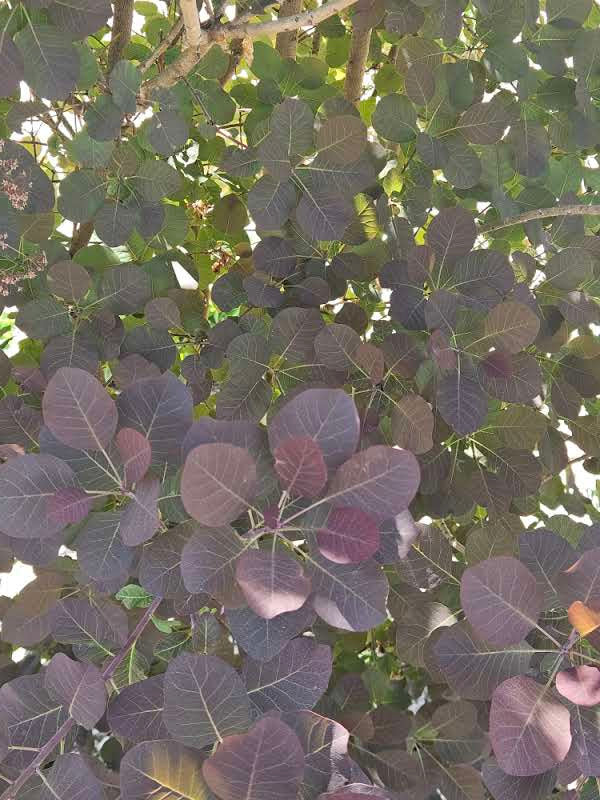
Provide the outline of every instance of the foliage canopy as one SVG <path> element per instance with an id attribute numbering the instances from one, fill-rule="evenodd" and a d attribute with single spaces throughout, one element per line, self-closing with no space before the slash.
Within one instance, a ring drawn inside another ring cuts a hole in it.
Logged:
<path id="1" fill-rule="evenodd" d="M 600 241 L 594 231 L 600 211 L 600 8 L 591 0 L 336 0 L 319 6 L 286 0 L 277 8 L 266 2 L 87 0 L 10 0 L 0 5 L 0 295 L 6 310 L 0 335 L 12 357 L 0 356 L 0 569 L 8 572 L 17 561 L 33 566 L 33 580 L 0 608 L 0 800 L 351 800 L 355 798 L 477 800 L 598 799 L 600 752 L 600 515 L 597 499 L 579 488 L 574 472 L 600 473 Z"/>

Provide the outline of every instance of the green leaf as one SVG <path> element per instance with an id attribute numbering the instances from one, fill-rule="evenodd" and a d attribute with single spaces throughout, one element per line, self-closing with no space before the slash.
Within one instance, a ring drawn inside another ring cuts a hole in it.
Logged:
<path id="1" fill-rule="evenodd" d="M 282 59 L 277 50 L 261 41 L 255 41 L 253 48 L 253 55 L 251 67 L 252 72 L 259 78 L 263 79 L 270 78 L 276 80 L 280 77 L 284 70 L 284 64 Z"/>
<path id="2" fill-rule="evenodd" d="M 135 584 L 128 584 L 118 591 L 115 597 L 119 601 L 129 610 L 136 608 L 145 608 L 149 606 L 153 600 L 152 596 L 141 587 Z"/>
<path id="3" fill-rule="evenodd" d="M 91 170 L 79 170 L 68 175 L 60 184 L 60 196 L 58 200 L 58 210 L 66 219 L 76 222 L 85 222 L 92 219 L 103 203 L 106 195 L 106 185 L 102 177 Z"/>
<path id="4" fill-rule="evenodd" d="M 81 61 L 79 53 L 64 32 L 52 25 L 34 25 L 29 24 L 15 36 L 15 43 L 22 54 L 25 68 L 25 79 L 34 92 L 44 98 L 51 100 L 63 99 L 75 89 L 81 70 Z"/>
<path id="5" fill-rule="evenodd" d="M 111 72 L 109 79 L 109 87 L 116 105 L 125 113 L 134 113 L 136 109 L 136 95 L 141 83 L 142 77 L 140 69 L 130 61 L 120 60 L 115 66 Z"/>
<path id="6" fill-rule="evenodd" d="M 377 133 L 385 139 L 394 142 L 408 142 L 415 138 L 418 131 L 416 123 L 416 111 L 408 98 L 399 94 L 390 94 L 380 100 L 372 117 L 372 123 Z"/>

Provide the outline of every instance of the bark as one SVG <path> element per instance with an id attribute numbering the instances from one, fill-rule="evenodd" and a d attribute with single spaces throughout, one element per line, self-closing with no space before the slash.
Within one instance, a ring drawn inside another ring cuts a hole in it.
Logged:
<path id="1" fill-rule="evenodd" d="M 276 38 L 276 47 L 282 58 L 286 58 L 295 59 L 297 47 L 297 30 L 287 31 L 278 34 Z M 281 4 L 279 12 L 279 18 L 292 17 L 299 14 L 302 8 L 302 0 L 284 0 Z"/>
<path id="2" fill-rule="evenodd" d="M 131 37 L 134 6 L 134 0 L 115 0 L 111 39 L 108 52 L 107 69 L 108 75 L 117 63 L 122 57 Z"/>
<path id="3" fill-rule="evenodd" d="M 364 77 L 370 45 L 372 29 L 361 30 L 353 29 L 350 49 L 350 53 L 346 75 L 344 94 L 348 101 L 355 104 L 359 101 L 362 94 Z"/>
<path id="4" fill-rule="evenodd" d="M 583 204 L 579 205 L 567 205 L 544 209 L 537 209 L 526 212 L 516 217 L 508 219 L 500 223 L 487 225 L 483 226 L 479 229 L 479 233 L 486 234 L 507 228 L 517 224 L 521 224 L 532 221 L 555 217 L 570 216 L 583 216 L 585 215 L 596 216 L 600 215 L 600 205 L 594 204 L 586 205 Z"/>

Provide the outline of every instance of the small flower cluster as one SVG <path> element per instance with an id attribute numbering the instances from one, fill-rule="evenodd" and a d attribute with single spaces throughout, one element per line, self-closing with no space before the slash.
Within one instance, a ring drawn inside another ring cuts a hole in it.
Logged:
<path id="1" fill-rule="evenodd" d="M 30 191 L 32 186 L 32 182 L 27 180 L 27 173 L 23 170 L 19 171 L 19 167 L 17 159 L 11 158 L 6 159 L 0 159 L 0 173 L 2 173 L 0 180 L 0 191 L 6 194 L 12 206 L 17 210 L 24 210 L 27 205 Z M 0 153 L 3 149 L 4 143 L 0 141 Z"/>
<path id="2" fill-rule="evenodd" d="M 25 280 L 31 280 L 38 276 L 47 266 L 47 259 L 46 254 L 40 251 L 34 255 L 24 257 L 15 262 L 12 271 L 0 272 L 0 297 L 7 297 L 14 291 L 20 291 Z M 4 250 L 8 248 L 7 239 L 7 234 L 0 234 L 0 250 Z"/>
<path id="3" fill-rule="evenodd" d="M 213 259 L 211 267 L 213 273 L 218 274 L 229 268 L 233 259 L 232 255 L 228 251 L 223 248 L 217 248 L 213 253 Z"/>
<path id="4" fill-rule="evenodd" d="M 201 199 L 198 199 L 188 204 L 188 208 L 193 216 L 200 220 L 204 219 L 212 210 L 213 206 Z"/>

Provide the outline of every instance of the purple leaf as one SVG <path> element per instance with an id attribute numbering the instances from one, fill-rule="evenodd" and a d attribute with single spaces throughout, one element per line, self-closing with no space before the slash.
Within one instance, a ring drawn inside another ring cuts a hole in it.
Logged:
<path id="1" fill-rule="evenodd" d="M 471 630 L 465 621 L 444 629 L 433 646 L 433 654 L 438 666 L 451 688 L 462 697 L 475 700 L 488 700 L 496 687 L 509 678 L 519 675 L 527 671 L 534 652 L 533 648 L 525 642 L 519 642 L 511 646 L 501 649 L 478 638 Z"/>
<path id="2" fill-rule="evenodd" d="M 540 775 L 562 761 L 566 756 L 571 745 L 570 715 L 568 709 L 556 699 L 549 688 L 528 677 L 516 676 L 505 681 L 493 692 L 490 714 L 490 737 L 495 756 L 501 769 L 511 775 L 521 776 Z"/>
<path id="3" fill-rule="evenodd" d="M 0 529 L 9 531 L 14 538 L 45 538 L 54 535 L 65 526 L 49 521 L 47 511 L 48 501 L 58 490 L 75 487 L 76 483 L 75 476 L 69 465 L 51 455 L 35 455 L 31 454 L 13 458 L 0 466 Z"/>
<path id="4" fill-rule="evenodd" d="M 299 800 L 309 800 L 338 781 L 345 781 L 348 776 L 347 756 L 349 732 L 339 723 L 308 710 L 301 710 L 297 712 L 288 712 L 281 715 L 281 720 L 295 732 L 299 739 L 304 753 L 304 773 L 299 794 Z"/>
<path id="5" fill-rule="evenodd" d="M 248 550 L 236 560 L 236 578 L 250 607 L 255 613 L 269 620 L 281 614 L 297 610 L 303 606 L 310 592 L 311 582 L 305 575 L 301 565 L 296 559 L 286 553 L 263 550 Z"/>
<path id="6" fill-rule="evenodd" d="M 79 368 L 95 376 L 98 372 L 99 360 L 98 351 L 93 343 L 84 339 L 74 331 L 70 334 L 56 337 L 48 342 L 40 358 L 40 367 L 44 375 L 49 379 L 62 367 Z"/>
<path id="7" fill-rule="evenodd" d="M 151 462 L 151 444 L 143 434 L 132 428 L 121 428 L 116 435 L 115 443 L 123 465 L 125 485 L 129 487 L 141 480 L 149 469 Z"/>
<path id="8" fill-rule="evenodd" d="M 415 607 L 409 607 L 407 613 L 396 623 L 396 649 L 400 659 L 416 666 L 425 667 L 427 664 L 425 656 L 432 635 L 436 630 L 453 625 L 457 621 L 455 616 L 444 604 L 428 602 Z"/>
<path id="9" fill-rule="evenodd" d="M 48 271 L 47 276 L 48 285 L 51 292 L 57 296 L 70 301 L 82 299 L 93 284 L 89 274 L 86 269 L 76 262 L 72 261 L 61 261 L 52 265 Z"/>
<path id="10" fill-rule="evenodd" d="M 482 778 L 489 792 L 495 800 L 545 800 L 551 793 L 556 781 L 556 770 L 553 769 L 536 776 L 520 777 L 509 775 L 500 768 L 494 759 L 490 759 L 483 764 L 482 771 Z"/>
<path id="11" fill-rule="evenodd" d="M 326 622 L 334 627 L 354 631 L 366 631 L 379 625 L 386 620 L 386 603 L 388 591 L 388 583 L 385 575 L 379 566 L 372 561 L 365 561 L 355 565 L 346 565 L 336 564 L 322 557 L 310 557 L 307 571 L 312 579 L 312 586 L 314 594 L 313 605 L 318 615 Z"/>
<path id="12" fill-rule="evenodd" d="M 317 535 L 318 546 L 321 554 L 331 561 L 341 564 L 358 563 L 372 557 L 379 547 L 380 539 L 378 523 L 372 516 L 357 508 L 342 507 L 332 509 L 328 516 L 326 525 L 318 530 Z"/>
<path id="13" fill-rule="evenodd" d="M 323 319 L 318 309 L 294 308 L 286 308 L 279 312 L 274 319 L 270 332 L 270 342 L 271 350 L 280 355 L 290 363 L 295 364 L 309 362 L 315 357 L 314 346 L 315 338 L 324 326 Z"/>
<path id="14" fill-rule="evenodd" d="M 160 369 L 141 355 L 134 353 L 121 359 L 113 366 L 112 371 L 113 378 L 118 388 L 123 390 L 140 380 L 148 378 L 159 378 L 161 374 Z"/>
<path id="15" fill-rule="evenodd" d="M 193 449 L 186 459 L 181 480 L 181 495 L 184 506 L 192 517 L 207 526 L 217 526 L 231 522 L 247 509 L 255 492 L 257 475 L 255 462 L 246 449 L 227 444 L 216 443 L 201 445 Z"/>
<path id="16" fill-rule="evenodd" d="M 383 789 L 375 786 L 361 783 L 353 783 L 335 791 L 322 794 L 318 800 L 356 800 L 356 798 L 363 798 L 368 797 L 377 800 L 396 800 L 398 795 L 390 793 Z"/>
<path id="17" fill-rule="evenodd" d="M 203 757 L 196 751 L 191 750 L 177 742 L 168 740 L 142 742 L 131 749 L 124 756 L 120 766 L 120 784 L 122 800 L 183 800 L 189 798 L 196 800 L 212 800 L 212 795 L 205 782 L 201 772 Z"/>
<path id="18" fill-rule="evenodd" d="M 415 454 L 425 453 L 433 447 L 434 416 L 428 403 L 418 395 L 410 393 L 400 398 L 393 406 L 391 416 L 392 437 L 395 445 L 409 450 Z"/>
<path id="19" fill-rule="evenodd" d="M 587 708 L 577 704 L 573 709 L 571 717 L 572 745 L 571 756 L 584 777 L 597 776 L 600 772 L 600 720 L 598 708 Z"/>
<path id="20" fill-rule="evenodd" d="M 158 499 L 160 495 L 161 485 L 157 477 L 150 475 L 141 480 L 137 485 L 133 496 L 122 512 L 121 519 L 120 534 L 124 544 L 130 547 L 136 546 L 145 542 L 152 538 L 160 526 L 160 522 L 158 510 Z"/>
<path id="21" fill-rule="evenodd" d="M 269 661 L 279 654 L 293 638 L 312 626 L 317 616 L 308 601 L 304 606 L 295 611 L 281 614 L 271 619 L 266 619 L 256 614 L 249 608 L 229 609 L 226 614 L 228 625 L 232 635 L 239 647 L 245 651 L 255 661 Z"/>
<path id="22" fill-rule="evenodd" d="M 34 778 L 24 786 L 23 798 L 33 797 L 37 800 L 90 800 L 105 800 L 106 796 L 101 782 L 92 767 L 94 761 L 88 761 L 86 757 L 77 753 L 66 753 L 58 756 L 50 768 L 42 772 L 38 771 Z"/>
<path id="23" fill-rule="evenodd" d="M 250 723 L 250 702 L 243 683 L 233 668 L 217 657 L 183 653 L 171 661 L 165 674 L 164 685 L 164 721 L 172 736 L 178 741 L 200 749 L 230 735 L 247 729 Z"/>
<path id="24" fill-rule="evenodd" d="M 228 737 L 203 765 L 203 775 L 209 786 L 221 800 L 296 800 L 304 769 L 304 754 L 298 737 L 286 724 L 274 718 L 263 718 L 248 733 Z"/>
<path id="25" fill-rule="evenodd" d="M 138 572 L 140 584 L 152 595 L 170 599 L 186 599 L 189 594 L 185 588 L 181 572 L 182 550 L 192 536 L 201 527 L 191 521 L 187 521 L 170 529 L 165 534 L 157 537 L 143 549 Z"/>
<path id="26" fill-rule="evenodd" d="M 0 444 L 8 444 L 19 445 L 24 449 L 30 449 L 37 446 L 40 428 L 42 424 L 42 417 L 39 411 L 26 404 L 23 398 L 13 395 L 9 395 L 0 400 Z"/>
<path id="27" fill-rule="evenodd" d="M 112 731 L 117 735 L 136 743 L 147 740 L 160 739 L 169 739 L 169 733 L 163 721 L 164 693 L 164 675 L 157 675 L 124 687 L 118 694 L 111 699 L 108 708 L 108 722 Z"/>
<path id="28" fill-rule="evenodd" d="M 488 345 L 511 354 L 518 353 L 534 341 L 540 328 L 540 319 L 534 312 L 522 303 L 506 301 L 499 304 L 491 310 L 484 322 L 484 339 Z"/>
<path id="29" fill-rule="evenodd" d="M 538 529 L 522 533 L 519 537 L 519 558 L 535 577 L 538 585 L 544 594 L 544 608 L 551 608 L 559 605 L 556 588 L 558 581 L 559 575 L 573 565 L 577 558 L 575 551 L 564 538 L 546 529 Z"/>
<path id="30" fill-rule="evenodd" d="M 500 646 L 506 646 L 521 641 L 537 624 L 538 618 L 543 606 L 543 595 L 536 582 L 535 578 L 523 564 L 513 557 L 501 556 L 483 561 L 465 571 L 461 583 L 461 602 L 467 618 L 477 634 L 490 643 Z"/>
<path id="31" fill-rule="evenodd" d="M 182 552 L 181 571 L 185 586 L 190 593 L 206 592 L 223 604 L 243 605 L 244 601 L 236 582 L 235 571 L 237 559 L 244 553 L 247 547 L 234 529 L 228 526 L 213 528 L 200 528 L 185 545 Z"/>
<path id="32" fill-rule="evenodd" d="M 44 672 L 45 687 L 51 697 L 58 702 L 63 704 L 78 724 L 89 730 L 93 728 L 104 713 L 107 703 L 107 695 L 105 682 L 98 668 L 92 664 L 83 664 L 72 660 L 62 653 L 58 653 L 51 659 Z"/>
<path id="33" fill-rule="evenodd" d="M 330 369 L 338 371 L 350 370 L 356 366 L 355 355 L 361 343 L 360 336 L 349 326 L 337 323 L 333 323 L 324 327 L 315 338 L 315 351 L 320 362 Z"/>
<path id="34" fill-rule="evenodd" d="M 326 464 L 331 469 L 339 466 L 354 452 L 358 443 L 360 428 L 359 416 L 352 398 L 342 390 L 326 389 L 307 389 L 289 400 L 271 421 L 268 428 L 269 442 L 272 452 L 286 440 L 293 437 L 307 437 L 313 439 L 321 450 Z"/>
<path id="35" fill-rule="evenodd" d="M 274 449 L 275 469 L 279 477 L 281 485 L 293 496 L 316 497 L 324 487 L 327 481 L 327 467 L 321 450 L 316 441 L 309 437 L 303 436 L 298 436 L 283 440 L 279 446 Z"/>
<path id="36" fill-rule="evenodd" d="M 48 518 L 51 524 L 63 527 L 69 524 L 77 523 L 84 519 L 91 509 L 93 502 L 93 497 L 89 495 L 83 490 L 75 487 L 59 489 L 55 494 L 48 499 L 47 504 L 47 510 Z"/>
<path id="37" fill-rule="evenodd" d="M 148 324 L 158 330 L 167 330 L 181 327 L 181 318 L 178 306 L 171 298 L 165 297 L 161 297 L 149 301 L 146 305 L 144 311 Z"/>
<path id="38" fill-rule="evenodd" d="M 109 445 L 115 432 L 118 418 L 117 409 L 113 400 L 98 380 L 84 370 L 73 368 L 61 368 L 52 377 L 44 394 L 42 406 L 45 424 L 60 441 L 70 447 L 83 450 L 103 450 Z"/>
<path id="39" fill-rule="evenodd" d="M 481 427 L 487 415 L 488 407 L 488 399 L 484 391 L 474 377 L 456 368 L 440 379 L 437 386 L 436 397 L 437 409 L 444 420 L 452 427 L 454 431 L 462 436 L 472 433 Z"/>
<path id="40" fill-rule="evenodd" d="M 523 352 L 511 357 L 498 351 L 493 351 L 481 364 L 478 370 L 478 376 L 484 389 L 491 395 L 505 402 L 518 403 L 527 403 L 540 393 L 542 385 L 542 375 L 540 367 L 536 358 L 530 354 Z"/>
<path id="41" fill-rule="evenodd" d="M 580 601 L 594 609 L 600 609 L 600 547 L 596 547 L 589 550 L 571 566 L 557 576 L 557 587 L 559 596 L 562 603 L 567 609 L 574 601 Z"/>
<path id="42" fill-rule="evenodd" d="M 152 289 L 151 280 L 145 270 L 138 266 L 125 264 L 108 269 L 103 272 L 99 292 L 99 298 L 102 302 L 103 306 L 109 309 L 115 314 L 131 314 L 142 310 L 145 304 L 152 297 Z"/>
<path id="43" fill-rule="evenodd" d="M 281 653 L 269 661 L 256 662 L 248 658 L 244 661 L 243 677 L 251 702 L 261 711 L 266 712 L 271 710 L 286 711 L 296 711 L 313 708 L 327 689 L 332 669 L 332 652 L 328 646 L 318 644 L 313 640 L 303 636 L 290 641 Z"/>
<path id="44" fill-rule="evenodd" d="M 57 605 L 54 613 L 53 628 L 54 638 L 59 642 L 85 648 L 98 646 L 104 655 L 108 655 L 112 652 L 108 648 L 123 644 L 127 635 L 127 618 L 122 608 L 115 606 L 104 609 L 99 605 L 92 605 L 86 598 L 63 598 Z"/>
<path id="45" fill-rule="evenodd" d="M 51 572 L 44 572 L 20 592 L 3 616 L 2 621 L 2 640 L 18 646 L 30 647 L 41 642 L 51 633 L 53 625 L 53 611 L 59 599 L 64 586 L 64 578 L 60 574 Z"/>
<path id="46" fill-rule="evenodd" d="M 381 564 L 393 564 L 406 558 L 410 551 L 412 545 L 416 540 L 420 533 L 410 512 L 406 510 L 380 525 L 380 547 L 374 555 L 375 560 Z"/>
<path id="47" fill-rule="evenodd" d="M 164 467 L 165 462 L 179 467 L 181 455 L 181 442 L 192 423 L 193 401 L 189 389 L 171 373 L 159 377 L 139 381 L 126 388 L 120 395 L 117 402 L 120 426 L 133 428 L 145 436 L 151 444 L 153 465 L 159 468 Z"/>
<path id="48" fill-rule="evenodd" d="M 561 695 L 577 705 L 589 707 L 598 705 L 600 701 L 600 671 L 597 667 L 582 665 L 557 672 L 556 678 L 556 688 Z"/>
<path id="49" fill-rule="evenodd" d="M 427 243 L 435 253 L 437 258 L 436 269 L 438 273 L 444 268 L 470 253 L 476 237 L 476 229 L 472 213 L 458 206 L 453 208 L 443 209 L 432 221 L 427 230 Z"/>
<path id="50" fill-rule="evenodd" d="M 119 577 L 125 580 L 133 563 L 135 555 L 134 551 L 125 545 L 121 536 L 121 511 L 109 511 L 96 513 L 91 515 L 76 539 L 76 544 L 79 564 L 86 575 L 96 580 L 104 581 Z"/>
<path id="51" fill-rule="evenodd" d="M 354 455 L 337 470 L 330 485 L 327 499 L 335 505 L 355 507 L 381 520 L 391 517 L 406 509 L 416 493 L 419 484 L 420 472 L 418 463 L 413 454 L 407 451 L 380 445 L 375 445 Z"/>
<path id="52" fill-rule="evenodd" d="M 68 709 L 51 698 L 44 687 L 44 677 L 40 673 L 17 678 L 4 684 L 0 689 L 0 705 L 2 709 L 2 715 L 8 726 L 8 735 L 10 750 L 9 754 L 3 762 L 4 766 L 22 770 L 35 758 L 38 752 L 60 728 L 69 717 Z"/>

